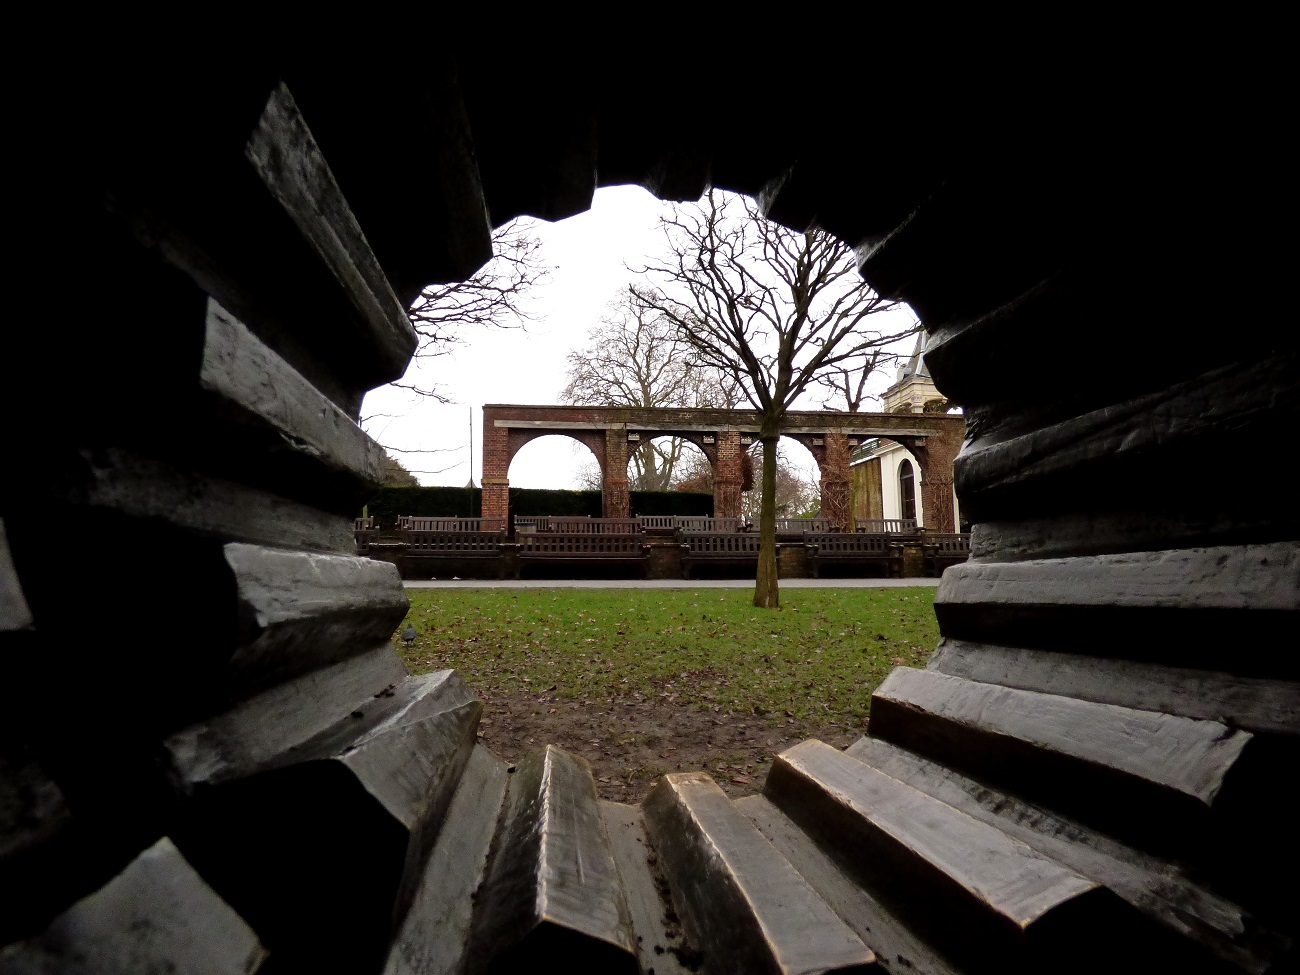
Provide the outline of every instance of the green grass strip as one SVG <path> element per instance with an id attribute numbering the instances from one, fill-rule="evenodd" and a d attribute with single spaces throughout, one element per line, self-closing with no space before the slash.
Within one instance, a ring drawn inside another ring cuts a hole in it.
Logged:
<path id="1" fill-rule="evenodd" d="M 780 611 L 755 610 L 748 589 L 427 589 L 411 590 L 409 619 L 420 635 L 402 651 L 413 673 L 451 667 L 484 695 L 529 692 L 594 702 L 628 696 L 715 711 L 858 724 L 867 717 L 871 692 L 896 665 L 923 666 L 940 638 L 933 610 L 933 587 L 881 589 L 792 589 L 783 592 Z"/>

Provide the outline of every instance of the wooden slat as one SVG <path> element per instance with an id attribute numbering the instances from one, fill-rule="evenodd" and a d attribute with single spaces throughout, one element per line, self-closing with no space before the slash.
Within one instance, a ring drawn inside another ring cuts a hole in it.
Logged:
<path id="1" fill-rule="evenodd" d="M 1248 788 L 1250 783 L 1230 774 L 1252 744 L 1253 735 L 1216 723 L 973 682 L 931 671 L 897 668 L 873 694 L 870 734 L 994 780 L 1009 789 L 1111 830 L 1178 848 L 1205 844 L 1212 824 L 1211 809 L 1218 805 L 1225 788 Z"/>
<path id="2" fill-rule="evenodd" d="M 958 969 L 890 912 L 884 903 L 849 877 L 835 859 L 823 850 L 800 828 L 765 797 L 756 794 L 735 800 L 734 806 L 750 819 L 818 894 L 880 959 L 883 968 L 892 972 L 908 971 L 920 975 L 959 975 Z"/>
<path id="3" fill-rule="evenodd" d="M 0 949 L 0 970 L 17 975 L 57 972 L 69 975 L 160 975 L 171 972 L 202 972 L 214 975 L 250 975 L 260 968 L 267 955 L 253 930 L 205 883 L 166 837 L 137 856 L 120 874 L 101 889 L 74 904 L 52 922 L 41 935 Z"/>
<path id="4" fill-rule="evenodd" d="M 605 831 L 589 766 L 584 761 L 551 745 L 522 759 L 515 770 L 494 846 L 493 860 L 478 895 L 472 944 L 481 964 L 491 959 L 494 970 L 505 972 L 534 966 L 586 971 L 635 972 L 634 937 L 618 870 Z"/>
<path id="5" fill-rule="evenodd" d="M 602 801 L 600 807 L 628 904 L 638 960 L 643 973 L 653 970 L 658 975 L 686 975 L 696 967 L 698 952 L 684 943 L 681 927 L 672 912 L 671 903 L 657 869 L 657 856 L 649 845 L 641 809 L 624 804 Z"/>
<path id="6" fill-rule="evenodd" d="M 394 937 L 384 969 L 384 975 L 457 975 L 464 970 L 470 937 L 475 894 L 487 868 L 490 847 L 509 780 L 506 765 L 480 745 L 474 749 L 465 768 L 408 911 Z"/>
<path id="7" fill-rule="evenodd" d="M 295 741 L 301 724 L 281 722 L 268 728 L 281 734 L 278 752 L 261 758 L 252 747 L 227 748 L 221 758 L 248 764 L 217 766 L 205 762 L 186 768 L 180 754 L 172 762 L 183 770 L 213 778 L 245 772 L 250 774 L 206 784 L 196 781 L 181 810 L 178 843 L 207 879 L 257 930 L 271 952 L 290 970 L 372 970 L 382 965 L 394 924 L 400 924 L 416 897 L 426 863 L 474 746 L 481 704 L 446 672 L 409 678 L 374 695 L 305 741 Z"/>
<path id="8" fill-rule="evenodd" d="M 814 739 L 779 754 L 766 781 L 764 795 L 822 845 L 838 862 L 932 944 L 973 968 L 1021 971 L 1076 971 L 1079 959 L 1072 953 L 1093 936 L 1094 925 L 1120 922 L 1127 908 L 1098 884 L 988 826 Z"/>
<path id="9" fill-rule="evenodd" d="M 339 660 L 386 641 L 405 615 L 410 604 L 394 564 L 353 557 L 285 551 L 235 542 L 224 547 L 225 559 L 236 580 L 240 627 L 238 647 L 230 661 L 230 683 L 252 688 Z"/>
<path id="10" fill-rule="evenodd" d="M 703 773 L 674 773 L 661 778 L 644 803 L 646 823 L 678 911 L 692 938 L 698 943 L 711 970 L 791 975 L 807 972 L 864 972 L 874 968 L 875 956 L 731 802 L 713 780 Z"/>
<path id="11" fill-rule="evenodd" d="M 1043 809 L 879 739 L 863 738 L 847 749 L 847 754 L 997 829 L 1105 886 L 1143 913 L 1167 927 L 1176 938 L 1150 933 L 1155 947 L 1165 954 L 1164 962 L 1179 971 L 1203 968 L 1206 959 L 1197 960 L 1192 945 L 1179 949 L 1175 942 L 1182 936 L 1244 972 L 1263 973 L 1285 952 L 1288 940 L 1240 906 L 1217 893 L 1176 864 L 1152 856 L 1069 819 Z"/>
<path id="12" fill-rule="evenodd" d="M 1213 720 L 1252 732 L 1300 735 L 1300 681 L 1237 676 L 1227 673 L 1107 658 L 1108 646 L 1097 646 L 1098 656 L 1003 646 L 944 638 L 929 663 L 929 669 L 973 681 L 1192 718 Z"/>

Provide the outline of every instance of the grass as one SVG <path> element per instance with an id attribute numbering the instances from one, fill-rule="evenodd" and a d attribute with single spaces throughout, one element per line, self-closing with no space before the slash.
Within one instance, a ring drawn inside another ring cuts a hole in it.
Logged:
<path id="1" fill-rule="evenodd" d="M 420 635 L 401 650 L 413 672 L 451 667 L 482 694 L 525 692 L 593 702 L 625 697 L 736 714 L 859 723 L 867 717 L 871 691 L 898 665 L 923 666 L 937 643 L 938 631 L 933 612 L 933 587 L 894 589 L 804 589 L 783 591 L 780 611 L 753 609 L 749 590 L 422 589 L 409 591 L 411 607 L 408 618 Z"/>

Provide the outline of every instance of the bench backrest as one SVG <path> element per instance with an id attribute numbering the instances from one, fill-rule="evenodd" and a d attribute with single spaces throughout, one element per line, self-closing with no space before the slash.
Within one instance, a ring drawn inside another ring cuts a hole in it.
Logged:
<path id="1" fill-rule="evenodd" d="M 551 516 L 548 530 L 558 533 L 577 534 L 581 533 L 604 534 L 638 534 L 641 530 L 641 524 L 637 519 L 603 518 L 564 518 Z"/>
<path id="2" fill-rule="evenodd" d="M 637 520 L 643 530 L 671 530 L 675 528 L 675 521 L 678 516 L 668 515 L 658 515 L 656 516 L 637 516 Z"/>
<path id="3" fill-rule="evenodd" d="M 596 532 L 570 533 L 547 532 L 518 536 L 519 554 L 523 558 L 562 556 L 626 556 L 647 557 L 650 546 L 640 534 L 616 534 Z"/>
<path id="4" fill-rule="evenodd" d="M 467 554 L 500 554 L 505 532 L 489 531 L 447 531 L 404 528 L 401 534 L 408 554 L 435 554 L 444 555 Z"/>
<path id="5" fill-rule="evenodd" d="M 861 533 L 829 532 L 827 533 L 809 533 L 805 535 L 805 545 L 817 555 L 890 556 L 898 553 L 898 543 L 891 533 Z"/>
<path id="6" fill-rule="evenodd" d="M 354 519 L 354 541 L 358 552 L 368 551 L 370 545 L 378 540 L 378 530 L 376 526 L 374 516 Z"/>
<path id="7" fill-rule="evenodd" d="M 830 518 L 776 518 L 776 530 L 782 532 L 794 532 L 799 531 L 810 532 L 827 532 L 834 531 L 834 526 Z"/>
<path id="8" fill-rule="evenodd" d="M 937 533 L 925 535 L 923 542 L 923 548 L 928 553 L 957 556 L 970 554 L 970 533 Z"/>
<path id="9" fill-rule="evenodd" d="M 688 532 L 681 535 L 682 544 L 688 550 L 684 553 L 687 557 L 712 556 L 757 556 L 761 546 L 761 536 L 757 533 L 727 532 Z"/>
<path id="10" fill-rule="evenodd" d="M 399 527 L 405 530 L 458 532 L 505 532 L 505 519 L 501 518 L 399 516 Z"/>
<path id="11" fill-rule="evenodd" d="M 676 531 L 680 533 L 710 532 L 714 533 L 727 532 L 739 532 L 741 528 L 741 519 L 737 517 L 681 516 L 674 516 L 673 526 Z"/>
<path id="12" fill-rule="evenodd" d="M 917 530 L 917 523 L 915 519 L 856 519 L 856 531 L 862 533 L 888 533 L 915 534 Z"/>

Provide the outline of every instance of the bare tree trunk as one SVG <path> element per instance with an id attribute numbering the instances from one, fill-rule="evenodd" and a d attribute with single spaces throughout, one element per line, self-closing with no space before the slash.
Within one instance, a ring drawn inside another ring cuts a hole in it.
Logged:
<path id="1" fill-rule="evenodd" d="M 760 550 L 753 604 L 757 608 L 779 609 L 779 599 L 776 542 L 776 481 L 778 436 L 762 437 L 763 451 L 763 461 L 761 485 L 760 533 Z"/>

